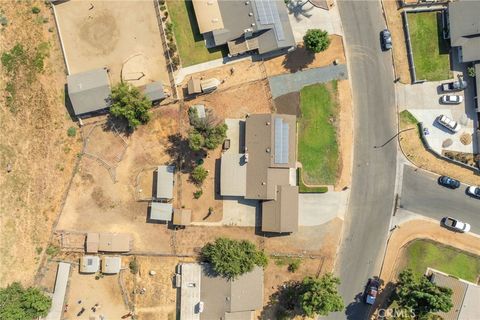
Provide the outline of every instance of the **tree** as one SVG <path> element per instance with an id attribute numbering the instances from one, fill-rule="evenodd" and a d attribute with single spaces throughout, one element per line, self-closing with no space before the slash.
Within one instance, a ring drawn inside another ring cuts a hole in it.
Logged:
<path id="1" fill-rule="evenodd" d="M 305 277 L 301 284 L 299 302 L 304 313 L 309 317 L 317 315 L 325 316 L 332 312 L 342 311 L 344 308 L 344 304 L 342 299 L 338 292 L 337 287 L 340 283 L 340 279 L 336 277 L 333 274 L 329 273 L 319 278 Z"/>
<path id="2" fill-rule="evenodd" d="M 202 249 L 201 255 L 204 261 L 211 263 L 214 272 L 228 279 L 233 279 L 245 273 L 251 272 L 255 266 L 264 267 L 268 264 L 268 259 L 264 252 L 256 248 L 255 244 L 246 240 L 235 240 L 224 238 L 218 238 L 212 243 L 207 243 Z"/>
<path id="3" fill-rule="evenodd" d="M 6 288 L 0 288 L 0 319 L 5 320 L 29 320 L 41 317 L 45 317 L 48 313 L 51 307 L 51 299 L 42 293 L 39 289 L 31 287 L 26 289 L 18 282 L 14 282 Z"/>
<path id="4" fill-rule="evenodd" d="M 189 148 L 193 151 L 200 151 L 203 147 L 205 144 L 205 140 L 202 134 L 195 130 L 192 130 L 189 134 L 188 143 L 189 141 Z"/>
<path id="5" fill-rule="evenodd" d="M 120 83 L 112 89 L 111 97 L 112 103 L 110 109 L 110 114 L 115 117 L 125 119 L 128 123 L 129 128 L 134 129 L 139 125 L 147 123 L 150 119 L 149 110 L 151 106 L 151 103 L 138 89 L 127 83 Z"/>
<path id="6" fill-rule="evenodd" d="M 199 165 L 200 166 L 196 166 L 191 173 L 191 178 L 194 183 L 198 185 L 201 185 L 208 175 L 208 173 L 206 169 L 203 166 Z"/>
<path id="7" fill-rule="evenodd" d="M 425 275 L 415 275 L 411 269 L 406 269 L 400 273 L 395 292 L 396 300 L 401 307 L 409 309 L 413 311 L 417 317 L 422 318 L 426 316 L 430 313 L 439 312 L 448 312 L 452 307 L 452 289 L 438 286 L 430 281 Z"/>
<path id="8" fill-rule="evenodd" d="M 212 150 L 214 149 L 224 141 L 226 137 L 226 132 L 228 128 L 226 124 L 221 124 L 219 125 L 214 127 L 208 130 L 205 139 L 205 147 L 208 149 Z"/>
<path id="9" fill-rule="evenodd" d="M 315 53 L 318 53 L 325 50 L 329 47 L 330 43 L 330 40 L 327 32 L 320 29 L 308 29 L 304 37 L 304 42 L 307 49 Z"/>

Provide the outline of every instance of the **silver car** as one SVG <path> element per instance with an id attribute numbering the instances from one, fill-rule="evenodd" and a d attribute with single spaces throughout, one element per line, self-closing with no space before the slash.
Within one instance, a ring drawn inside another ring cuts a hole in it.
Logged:
<path id="1" fill-rule="evenodd" d="M 462 101 L 463 103 L 463 96 L 457 95 L 443 95 L 441 98 L 441 102 L 444 104 L 460 104 Z"/>
<path id="2" fill-rule="evenodd" d="M 480 186 L 469 186 L 466 191 L 468 195 L 478 198 L 480 198 Z"/>
<path id="3" fill-rule="evenodd" d="M 440 115 L 438 118 L 438 123 L 441 124 L 441 125 L 454 133 L 458 132 L 460 129 L 460 125 L 455 121 L 451 119 L 444 115 Z"/>
<path id="4" fill-rule="evenodd" d="M 469 232 L 471 228 L 470 224 L 462 222 L 456 219 L 450 217 L 446 217 L 442 219 L 442 223 L 445 227 L 454 231 L 465 233 Z"/>

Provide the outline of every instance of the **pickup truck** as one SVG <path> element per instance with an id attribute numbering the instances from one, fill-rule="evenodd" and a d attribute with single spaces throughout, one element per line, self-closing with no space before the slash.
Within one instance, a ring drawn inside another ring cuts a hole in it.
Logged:
<path id="1" fill-rule="evenodd" d="M 445 92 L 455 91 L 459 91 L 464 90 L 467 86 L 467 82 L 464 80 L 459 80 L 451 82 L 442 84 L 442 90 Z"/>

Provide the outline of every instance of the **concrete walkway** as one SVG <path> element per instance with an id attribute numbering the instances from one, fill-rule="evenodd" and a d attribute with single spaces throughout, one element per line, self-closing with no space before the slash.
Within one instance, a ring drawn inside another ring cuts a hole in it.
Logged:
<path id="1" fill-rule="evenodd" d="M 348 78 L 347 66 L 343 64 L 338 65 L 333 65 L 325 67 L 315 68 L 288 74 L 284 74 L 268 78 L 272 96 L 274 99 L 280 96 L 290 93 L 299 91 L 305 86 L 306 86 L 318 83 L 324 83 L 333 80 L 344 80 Z"/>

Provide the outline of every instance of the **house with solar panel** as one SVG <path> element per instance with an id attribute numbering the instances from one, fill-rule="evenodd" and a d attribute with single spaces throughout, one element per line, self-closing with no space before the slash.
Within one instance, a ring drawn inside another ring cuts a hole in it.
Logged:
<path id="1" fill-rule="evenodd" d="M 220 169 L 220 192 L 222 196 L 242 197 L 246 199 L 261 200 L 262 224 L 261 230 L 265 232 L 282 233 L 290 233 L 298 231 L 298 204 L 299 200 L 296 173 L 296 116 L 280 114 L 256 114 L 248 116 L 245 120 L 231 119 L 226 120 L 229 130 L 239 132 L 230 136 L 239 136 L 239 141 L 230 141 L 230 148 L 222 153 Z"/>
<path id="2" fill-rule="evenodd" d="M 192 0 L 197 22 L 199 29 L 205 40 L 207 48 L 227 45 L 230 57 L 246 53 L 254 53 L 263 54 L 275 52 L 286 52 L 295 48 L 295 42 L 286 7 L 283 0 L 245 0 L 241 1 L 235 0 Z"/>

